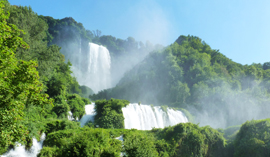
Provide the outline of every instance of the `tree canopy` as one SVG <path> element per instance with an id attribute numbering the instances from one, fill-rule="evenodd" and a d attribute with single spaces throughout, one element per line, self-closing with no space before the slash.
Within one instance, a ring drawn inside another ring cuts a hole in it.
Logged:
<path id="1" fill-rule="evenodd" d="M 26 61 L 20 60 L 15 57 L 15 53 L 18 47 L 23 49 L 30 48 L 19 36 L 24 33 L 22 30 L 18 29 L 16 25 L 8 24 L 7 21 L 9 17 L 9 13 L 6 13 L 3 8 L 5 3 L 4 1 L 0 1 L 0 69 L 0 135 L 0 152 L 3 153 L 8 146 L 17 142 L 25 142 L 28 133 L 27 128 L 22 125 L 21 122 L 23 120 L 24 114 L 23 110 L 26 106 L 33 105 L 37 105 L 41 106 L 45 104 L 51 103 L 52 102 L 48 99 L 48 95 L 41 93 L 44 87 L 42 83 L 39 81 L 39 77 L 38 73 L 36 69 L 37 63 L 33 61 Z"/>

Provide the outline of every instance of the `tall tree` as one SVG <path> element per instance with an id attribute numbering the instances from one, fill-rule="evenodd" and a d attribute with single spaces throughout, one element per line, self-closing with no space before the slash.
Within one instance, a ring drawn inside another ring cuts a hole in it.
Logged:
<path id="1" fill-rule="evenodd" d="M 26 140 L 27 132 L 27 128 L 22 125 L 21 121 L 24 115 L 23 110 L 26 106 L 31 104 L 36 105 L 41 105 L 51 103 L 51 101 L 47 99 L 47 95 L 39 93 L 43 90 L 43 85 L 39 81 L 39 77 L 38 73 L 36 69 L 37 63 L 33 61 L 23 61 L 16 58 L 14 53 L 18 47 L 25 48 L 25 49 L 30 47 L 18 36 L 24 31 L 18 29 L 15 25 L 9 24 L 6 22 L 9 17 L 9 13 L 6 13 L 3 8 L 6 1 L 1 0 L 0 3 L 0 70 L 0 154 L 4 152 L 9 145 L 13 144 L 17 141 L 22 143 Z"/>

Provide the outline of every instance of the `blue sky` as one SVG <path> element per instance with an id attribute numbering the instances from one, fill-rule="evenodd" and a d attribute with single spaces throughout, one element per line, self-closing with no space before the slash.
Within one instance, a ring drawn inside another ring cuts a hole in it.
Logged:
<path id="1" fill-rule="evenodd" d="M 111 35 L 121 39 L 125 39 L 130 36 L 134 37 L 138 41 L 144 41 L 148 40 L 154 43 L 159 43 L 166 46 L 172 43 L 181 35 L 191 35 L 198 36 L 207 43 L 214 49 L 218 49 L 225 55 L 234 61 L 243 64 L 262 63 L 270 61 L 270 0 L 233 0 L 229 1 L 219 0 L 138 0 L 76 0 L 48 0 L 44 1 L 40 0 L 8 0 L 13 5 L 31 6 L 34 11 L 39 15 L 50 16 L 59 19 L 66 17 L 73 17 L 77 22 L 81 22 L 87 30 L 93 30 L 100 29 L 103 35 Z"/>

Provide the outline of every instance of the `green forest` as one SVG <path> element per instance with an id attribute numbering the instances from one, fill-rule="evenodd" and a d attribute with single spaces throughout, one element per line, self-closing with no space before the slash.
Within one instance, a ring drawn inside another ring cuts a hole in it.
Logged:
<path id="1" fill-rule="evenodd" d="M 133 38 L 121 39 L 108 35 L 102 35 L 100 30 L 89 31 L 84 28 L 83 24 L 76 21 L 71 17 L 61 19 L 40 15 L 34 12 L 31 7 L 11 5 L 5 0 L 0 0 L 0 7 L 0 155 L 14 148 L 18 142 L 24 145 L 28 151 L 33 144 L 32 138 L 40 139 L 43 132 L 47 135 L 38 157 L 90 156 L 99 157 L 117 157 L 121 155 L 128 157 L 191 157 L 229 157 L 270 156 L 270 121 L 268 113 L 270 109 L 270 62 L 247 65 L 236 63 L 217 50 L 211 48 L 208 44 L 198 37 L 189 35 L 185 36 L 181 35 L 175 42 L 168 46 L 155 45 L 148 41 L 144 43 Z M 87 44 L 90 42 L 105 46 L 109 50 L 112 57 L 112 73 L 125 63 L 132 63 L 125 70 L 115 74 L 113 81 L 115 87 L 95 93 L 87 86 L 81 86 L 72 74 L 71 66 L 76 60 L 69 61 L 64 58 L 73 58 L 67 55 L 75 55 L 80 43 L 83 54 L 87 52 Z M 130 103 L 141 103 L 158 105 L 164 108 L 168 107 L 183 111 L 189 119 L 189 123 L 181 123 L 161 129 L 155 128 L 146 131 L 134 129 L 125 129 L 124 118 L 122 109 Z M 85 113 L 85 105 L 95 101 L 95 121 L 87 123 L 83 128 L 76 119 L 81 119 Z M 70 110 L 76 120 L 68 120 Z M 119 135 L 123 137 L 123 141 L 116 139 Z"/>
<path id="2" fill-rule="evenodd" d="M 132 102 L 140 102 L 148 104 L 154 103 L 160 105 L 166 105 L 170 107 L 183 108 L 188 110 L 197 117 L 197 122 L 205 123 L 202 113 L 207 113 L 215 128 L 221 127 L 223 128 L 234 125 L 239 125 L 245 122 L 246 118 L 251 112 L 258 119 L 267 118 L 270 101 L 269 96 L 270 88 L 269 84 L 270 76 L 270 61 L 263 64 L 242 65 L 231 60 L 216 50 L 211 49 L 211 47 L 199 38 L 194 36 L 180 36 L 175 42 L 167 47 L 160 50 L 151 52 L 145 59 L 125 74 L 125 75 L 114 88 L 104 90 L 91 96 L 92 100 L 116 98 L 121 99 L 126 99 Z M 212 120 L 216 118 L 217 122 Z"/>

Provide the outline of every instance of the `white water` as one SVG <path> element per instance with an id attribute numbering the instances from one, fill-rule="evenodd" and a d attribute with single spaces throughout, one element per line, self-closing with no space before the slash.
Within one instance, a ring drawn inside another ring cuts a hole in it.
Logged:
<path id="1" fill-rule="evenodd" d="M 71 121 L 75 120 L 71 111 L 69 111 L 68 114 L 68 120 L 72 120 Z"/>
<path id="2" fill-rule="evenodd" d="M 184 123 L 188 122 L 188 120 L 186 116 L 180 111 L 176 111 L 172 109 L 168 108 L 167 109 L 167 113 L 166 113 L 161 109 L 162 108 L 157 106 L 152 108 L 150 105 L 129 104 L 129 105 L 122 109 L 125 120 L 124 121 L 125 125 L 125 129 L 130 129 L 134 128 L 140 130 L 150 130 L 153 128 L 163 128 L 167 126 L 171 126 L 175 125 L 179 123 Z M 86 115 L 84 115 L 80 121 L 81 122 L 81 126 L 83 126 L 89 121 L 94 121 L 95 112 L 94 109 L 95 104 L 93 103 L 90 105 L 86 105 L 85 107 Z"/>
<path id="3" fill-rule="evenodd" d="M 188 120 L 186 116 L 180 111 L 176 111 L 172 109 L 168 108 L 167 109 L 167 114 L 160 108 L 162 107 L 156 107 L 158 106 L 152 108 L 150 105 L 146 105 L 130 104 L 126 107 L 122 108 L 123 114 L 125 118 L 125 128 L 128 129 L 134 128 L 140 130 L 150 130 L 153 128 L 163 128 L 167 126 L 171 126 L 175 125 L 179 123 L 184 123 L 188 122 Z"/>
<path id="4" fill-rule="evenodd" d="M 180 111 L 174 111 L 173 109 L 167 108 L 167 114 L 159 107 L 152 107 L 148 105 L 129 104 L 128 106 L 122 109 L 125 120 L 124 121 L 125 125 L 125 129 L 129 129 L 134 128 L 140 130 L 150 130 L 155 127 L 156 128 L 163 128 L 167 126 L 171 126 L 175 125 L 179 123 L 183 123 L 188 122 L 187 117 Z M 29 151 L 25 151 L 25 146 L 20 145 L 13 150 L 11 150 L 0 157 L 36 157 L 39 152 L 42 148 L 43 142 L 45 139 L 45 134 L 43 133 L 39 142 L 33 137 L 33 145 Z M 83 127 L 86 123 L 90 121 L 94 122 L 95 110 L 94 111 L 95 104 L 93 103 L 85 106 L 85 110 L 86 114 L 80 119 L 81 127 Z M 72 113 L 70 113 L 69 119 L 73 121 Z M 115 138 L 122 141 L 123 140 L 123 136 Z"/>
<path id="5" fill-rule="evenodd" d="M 95 104 L 93 103 L 91 104 L 85 105 L 85 111 L 86 113 L 80 120 L 81 127 L 83 127 L 86 123 L 90 121 L 94 122 L 95 110 L 94 111 Z"/>
<path id="6" fill-rule="evenodd" d="M 103 90 L 111 87 L 111 59 L 110 54 L 106 47 L 91 43 L 89 43 L 89 50 L 87 55 L 82 54 L 81 52 L 81 48 L 79 48 L 79 52 L 77 58 L 78 56 L 79 63 L 74 63 L 71 61 L 75 59 L 70 59 L 72 64 L 71 71 L 72 69 L 73 73 L 77 80 L 80 85 L 84 85 L 89 87 L 96 93 L 101 90 Z M 88 64 L 83 64 L 85 66 L 82 66 L 82 61 L 83 62 Z"/>
<path id="7" fill-rule="evenodd" d="M 33 140 L 33 146 L 31 147 L 29 151 L 25 150 L 25 146 L 21 145 L 22 144 L 18 144 L 18 146 L 6 153 L 1 156 L 2 157 L 36 157 L 39 152 L 42 148 L 43 142 L 44 141 L 46 136 L 44 132 L 41 137 L 39 143 L 34 137 Z"/>

